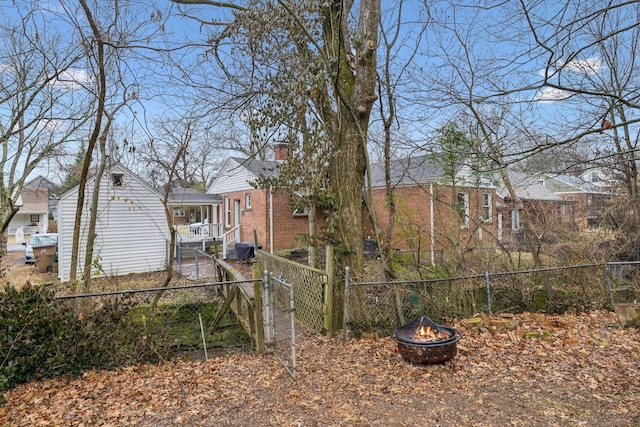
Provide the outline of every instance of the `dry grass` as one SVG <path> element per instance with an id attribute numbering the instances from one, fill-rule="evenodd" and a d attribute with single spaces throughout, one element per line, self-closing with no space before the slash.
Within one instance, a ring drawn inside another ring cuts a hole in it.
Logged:
<path id="1" fill-rule="evenodd" d="M 36 284 L 54 283 L 57 282 L 57 272 L 43 273 L 37 273 L 33 264 L 24 264 L 24 252 L 11 252 L 0 259 L 0 267 L 2 274 L 0 277 L 0 283 L 3 287 L 7 284 L 20 287 L 27 283 Z"/>
<path id="2" fill-rule="evenodd" d="M 162 271 L 130 275 L 94 278 L 89 287 L 83 286 L 77 287 L 74 293 L 69 283 L 60 283 L 57 274 L 57 267 L 53 272 L 43 273 L 38 273 L 33 264 L 24 264 L 24 252 L 11 252 L 0 259 L 0 269 L 2 273 L 0 277 L 0 288 L 8 284 L 19 288 L 28 283 L 33 285 L 52 284 L 60 287 L 60 294 L 94 292 L 99 291 L 103 292 L 120 290 L 159 287 L 165 282 L 166 272 Z M 194 282 L 175 274 L 171 282 L 172 287 Z"/>

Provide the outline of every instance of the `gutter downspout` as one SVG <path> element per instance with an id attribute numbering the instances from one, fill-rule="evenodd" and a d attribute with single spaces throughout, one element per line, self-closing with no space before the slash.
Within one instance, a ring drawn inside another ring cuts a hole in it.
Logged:
<path id="1" fill-rule="evenodd" d="M 431 261 L 432 265 L 435 265 L 435 233 L 434 206 L 433 187 L 433 183 L 430 183 L 430 223 L 430 241 L 431 257 Z"/>
<path id="2" fill-rule="evenodd" d="M 272 185 L 270 185 L 269 190 L 269 248 L 270 248 L 269 252 L 273 255 L 273 200 Z"/>

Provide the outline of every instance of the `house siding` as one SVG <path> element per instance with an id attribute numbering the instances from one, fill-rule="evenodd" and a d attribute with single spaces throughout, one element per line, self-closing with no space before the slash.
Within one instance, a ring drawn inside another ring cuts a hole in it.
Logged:
<path id="1" fill-rule="evenodd" d="M 222 195 L 226 193 L 234 193 L 240 191 L 249 191 L 255 188 L 248 183 L 257 178 L 235 160 L 230 158 L 225 163 L 221 169 L 220 173 L 206 193 L 213 194 L 218 194 Z"/>
<path id="2" fill-rule="evenodd" d="M 48 190 L 46 187 L 38 188 L 33 188 L 25 186 L 22 191 L 19 199 L 22 205 L 9 223 L 7 233 L 14 236 L 19 229 L 24 233 L 29 234 L 37 232 L 40 233 L 46 233 L 48 230 Z M 38 215 L 37 221 L 32 221 L 32 216 Z"/>
<path id="3" fill-rule="evenodd" d="M 93 258 L 101 268 L 93 270 L 96 275 L 120 275 L 161 270 L 167 266 L 167 243 L 169 236 L 165 212 L 160 195 L 124 167 L 119 165 L 105 172 L 101 181 L 96 228 L 96 237 Z M 69 276 L 74 224 L 78 192 L 77 187 L 62 196 L 58 204 L 59 220 L 59 276 L 62 281 L 69 281 Z M 93 180 L 88 184 L 81 222 L 80 250 L 78 271 L 81 275 L 83 267 L 90 206 L 93 195 Z M 114 187 L 111 181 L 111 173 L 123 173 L 125 178 L 123 187 Z"/>
<path id="4" fill-rule="evenodd" d="M 309 233 L 308 216 L 297 216 L 293 215 L 294 208 L 288 193 L 283 190 L 276 191 L 271 202 L 268 189 L 257 189 L 253 188 L 249 190 L 231 192 L 220 194 L 221 198 L 230 198 L 231 214 L 232 222 L 229 228 L 225 226 L 225 232 L 236 226 L 232 219 L 236 217 L 234 200 L 240 200 L 241 211 L 240 215 L 241 225 L 241 241 L 253 242 L 255 233 L 262 248 L 268 251 L 272 250 L 288 249 L 300 246 L 302 242 L 300 235 Z M 273 223 L 273 248 L 271 247 L 270 206 L 270 201 L 273 205 L 274 218 Z M 245 203 L 247 194 L 251 194 L 251 209 L 246 208 Z M 318 222 L 320 228 L 325 223 L 321 218 Z"/>
<path id="5" fill-rule="evenodd" d="M 496 246 L 497 223 L 496 216 L 496 196 L 494 188 L 470 188 L 462 187 L 454 188 L 435 184 L 398 187 L 394 190 L 396 204 L 396 213 L 391 247 L 401 250 L 416 250 L 427 251 L 431 250 L 433 236 L 435 250 L 446 250 L 459 245 L 470 248 Z M 373 204 L 376 208 L 376 215 L 380 232 L 383 233 L 389 223 L 388 203 L 386 201 L 386 190 L 377 188 L 373 193 Z M 459 191 L 468 194 L 468 203 L 469 213 L 468 226 L 461 226 L 455 206 L 455 199 Z M 482 209 L 481 198 L 483 193 L 491 193 L 491 219 L 484 221 L 479 220 Z M 431 218 L 431 189 L 433 189 L 433 222 Z M 370 222 L 367 221 L 368 227 L 366 232 L 373 234 Z"/>

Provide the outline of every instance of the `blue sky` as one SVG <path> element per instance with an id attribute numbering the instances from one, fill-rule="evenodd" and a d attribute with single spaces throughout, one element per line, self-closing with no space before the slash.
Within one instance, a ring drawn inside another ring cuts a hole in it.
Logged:
<path id="1" fill-rule="evenodd" d="M 510 104 L 504 116 L 514 126 L 517 121 L 528 122 L 538 132 L 547 132 L 552 135 L 575 134 L 597 125 L 602 106 L 567 96 L 568 92 L 549 87 L 540 89 L 534 86 L 543 78 L 545 70 L 553 72 L 562 69 L 561 78 L 579 84 L 606 75 L 607 69 L 594 46 L 579 50 L 588 44 L 586 21 L 571 21 L 576 11 L 571 9 L 589 2 L 568 2 L 569 7 L 562 9 L 562 3 L 547 1 L 536 2 L 530 18 L 536 22 L 539 38 L 556 50 L 555 56 L 536 45 L 517 2 L 484 1 L 475 3 L 443 1 L 429 2 L 431 20 L 423 34 L 418 32 L 428 17 L 422 2 L 415 0 L 406 3 L 401 38 L 404 42 L 396 47 L 397 61 L 391 71 L 402 80 L 398 88 L 401 132 L 418 143 L 430 137 L 435 130 L 452 117 L 461 107 L 452 104 L 452 89 L 463 95 L 473 81 L 473 95 L 486 95 L 487 99 L 478 107 L 485 115 L 496 114 Z M 131 104 L 132 108 L 119 111 L 121 127 L 134 138 L 147 139 L 152 137 L 145 128 L 145 119 L 153 115 L 178 115 L 187 108 L 206 108 L 207 97 L 224 92 L 225 87 L 209 88 L 205 97 L 193 91 L 191 96 L 183 97 L 188 89 L 177 84 L 183 79 L 178 69 L 170 65 L 149 67 L 140 55 L 153 53 L 140 48 L 137 53 L 126 58 L 126 79 L 131 83 L 137 78 L 139 88 L 138 101 Z M 144 36 L 140 40 L 141 47 L 175 46 L 187 40 L 195 41 L 191 47 L 174 53 L 173 60 L 184 65 L 204 60 L 205 48 L 200 44 L 210 28 L 191 19 L 161 15 L 147 2 L 145 7 L 137 11 L 144 19 Z M 50 26 L 64 26 L 59 2 L 39 2 L 48 11 L 41 15 Z M 203 61 L 193 76 L 214 84 L 219 70 L 212 66 L 214 61 Z M 80 83 L 89 81 L 89 70 L 78 68 L 70 71 L 68 75 Z M 205 20 L 211 21 L 216 18 L 216 8 L 198 7 L 196 15 Z M 10 1 L 0 1 L 0 9 L 7 19 L 17 10 Z M 383 11 L 392 13 L 397 2 L 383 1 Z M 417 45 L 417 52 L 410 65 L 406 62 Z M 385 15 L 385 24 L 392 24 L 394 15 Z M 632 15 L 621 9 L 623 21 Z M 482 4 L 485 8 L 471 8 L 471 4 Z M 563 34 L 562 25 L 572 30 Z M 637 11 L 637 6 L 629 5 L 630 9 Z M 512 92 L 497 96 L 503 90 Z M 161 8 L 171 3 L 160 2 Z M 601 4 L 593 0 L 594 7 Z"/>

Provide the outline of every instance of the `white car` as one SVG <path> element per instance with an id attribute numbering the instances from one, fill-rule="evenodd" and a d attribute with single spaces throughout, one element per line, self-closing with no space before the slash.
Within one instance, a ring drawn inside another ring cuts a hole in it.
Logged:
<path id="1" fill-rule="evenodd" d="M 25 246 L 25 263 L 28 264 L 34 263 L 35 261 L 33 250 L 34 247 L 43 246 L 50 246 L 57 245 L 58 233 L 43 233 L 41 234 L 35 234 L 31 235 L 27 242 L 23 243 Z"/>
<path id="2" fill-rule="evenodd" d="M 190 231 L 191 233 L 196 234 L 208 234 L 208 220 L 206 217 L 203 222 L 199 222 L 193 223 L 189 225 Z"/>

